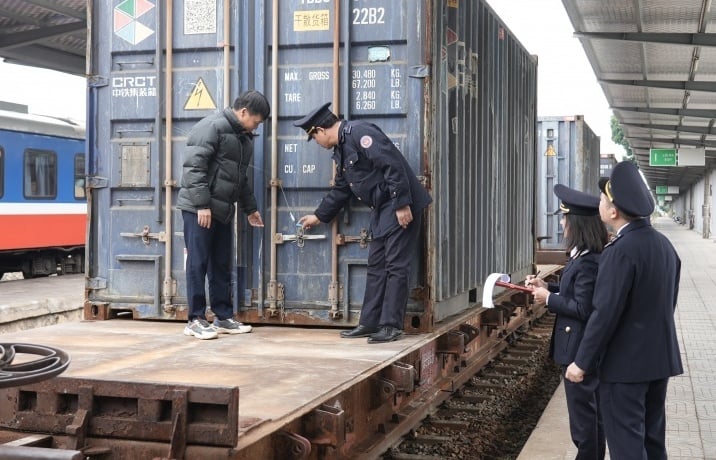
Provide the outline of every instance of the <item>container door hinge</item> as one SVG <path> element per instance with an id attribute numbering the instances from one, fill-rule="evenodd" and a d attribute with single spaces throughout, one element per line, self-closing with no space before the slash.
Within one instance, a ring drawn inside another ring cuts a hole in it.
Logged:
<path id="1" fill-rule="evenodd" d="M 431 73 L 431 65 L 415 65 L 410 67 L 409 72 L 409 77 L 414 78 L 428 78 Z"/>
<path id="2" fill-rule="evenodd" d="M 271 317 L 278 315 L 283 309 L 285 296 L 285 288 L 284 284 L 276 281 L 269 281 L 267 288 L 267 300 L 269 304 L 268 312 Z"/>
<path id="3" fill-rule="evenodd" d="M 163 282 L 163 287 L 162 296 L 164 300 L 164 311 L 168 313 L 172 313 L 176 310 L 175 306 L 170 304 L 171 300 L 176 294 L 177 283 L 175 279 L 171 278 L 165 278 Z"/>
<path id="4" fill-rule="evenodd" d="M 97 189 L 104 188 L 108 187 L 109 182 L 108 178 L 104 177 L 96 176 L 87 176 L 86 181 L 86 187 L 90 189 Z"/>
<path id="5" fill-rule="evenodd" d="M 343 287 L 341 283 L 335 282 L 330 282 L 328 290 L 328 299 L 330 303 L 331 307 L 329 314 L 332 319 L 339 319 L 343 317 L 343 313 L 339 309 L 339 301 L 342 297 L 342 293 Z"/>
<path id="6" fill-rule="evenodd" d="M 87 77 L 87 83 L 88 87 L 97 88 L 101 87 L 108 86 L 109 82 L 109 79 L 105 77 L 96 75 L 91 75 Z"/>
<path id="7" fill-rule="evenodd" d="M 99 278 L 88 278 L 85 283 L 85 289 L 90 290 L 98 290 L 107 288 L 107 280 L 104 278 Z"/>

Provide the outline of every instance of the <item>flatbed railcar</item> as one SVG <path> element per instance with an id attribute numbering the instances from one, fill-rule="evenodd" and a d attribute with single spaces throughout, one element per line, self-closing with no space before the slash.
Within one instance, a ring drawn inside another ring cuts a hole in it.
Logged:
<path id="1" fill-rule="evenodd" d="M 373 459 L 378 457 L 531 326 L 547 308 L 531 304 L 522 293 L 504 292 L 495 299 L 498 309 L 472 309 L 439 322 L 431 333 L 406 335 L 402 340 L 377 346 L 362 340 L 343 340 L 334 328 L 261 325 L 250 334 L 222 336 L 217 340 L 198 340 L 181 334 L 183 325 L 167 321 L 141 321 L 117 318 L 105 321 L 78 321 L 3 335 L 3 343 L 30 343 L 61 350 L 72 358 L 68 368 L 57 377 L 14 386 L 5 385 L 6 374 L 0 378 L 0 458 L 123 460 L 127 459 L 268 460 Z M 539 267 L 548 275 L 556 268 Z"/>
<path id="2" fill-rule="evenodd" d="M 74 121 L 27 113 L 27 107 L 16 104 L 2 106 L 13 110 L 0 110 L 0 279 L 5 272 L 22 272 L 25 278 L 55 274 L 83 272 L 87 213 L 85 190 L 85 161 L 84 126 Z"/>

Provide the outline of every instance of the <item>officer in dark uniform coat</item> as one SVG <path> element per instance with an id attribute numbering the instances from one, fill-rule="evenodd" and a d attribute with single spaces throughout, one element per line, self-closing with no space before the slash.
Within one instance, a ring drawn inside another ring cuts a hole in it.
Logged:
<path id="1" fill-rule="evenodd" d="M 683 372 L 674 319 L 678 293 L 681 262 L 671 243 L 651 226 L 649 217 L 655 204 L 634 163 L 624 161 L 616 165 L 609 180 L 600 180 L 601 195 L 600 212 L 603 221 L 616 232 L 616 237 L 606 247 L 601 257 L 593 301 L 594 310 L 589 320 L 575 360 L 567 369 L 566 378 L 574 382 L 582 382 L 585 370 L 597 364 L 600 381 L 600 407 L 611 458 L 615 460 L 667 459 L 665 444 L 665 401 L 668 379 Z"/>
<path id="2" fill-rule="evenodd" d="M 410 263 L 415 250 L 421 225 L 422 211 L 432 200 L 403 155 L 378 127 L 368 122 L 339 120 L 329 109 L 330 103 L 326 103 L 293 124 L 307 131 L 309 141 L 313 139 L 324 148 L 333 149 L 333 159 L 336 165 L 335 184 L 312 215 L 303 216 L 299 221 L 306 229 L 318 224 L 332 221 L 353 195 L 372 209 L 370 227 L 372 237 L 369 248 L 367 278 L 363 303 L 358 328 L 340 333 L 343 338 L 369 337 L 368 343 L 388 342 L 398 339 L 402 334 L 404 317 L 407 306 Z"/>
<path id="3" fill-rule="evenodd" d="M 549 310 L 557 314 L 550 345 L 550 357 L 565 370 L 574 359 L 589 317 L 592 311 L 592 299 L 598 268 L 600 254 L 608 238 L 606 229 L 599 218 L 599 198 L 558 184 L 553 191 L 560 200 L 560 208 L 556 213 L 562 213 L 562 225 L 570 258 L 564 268 L 559 283 L 547 283 L 531 275 L 527 277 L 526 285 L 535 286 L 534 295 L 536 301 L 546 303 Z M 576 460 L 602 460 L 605 455 L 605 439 L 600 415 L 598 409 L 598 389 L 599 382 L 594 369 L 590 369 L 581 383 L 564 382 L 572 441 L 578 449 Z"/>

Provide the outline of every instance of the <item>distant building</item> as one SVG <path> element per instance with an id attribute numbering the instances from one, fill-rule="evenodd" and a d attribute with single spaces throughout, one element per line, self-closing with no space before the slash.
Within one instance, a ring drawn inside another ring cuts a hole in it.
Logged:
<path id="1" fill-rule="evenodd" d="M 600 177 L 610 177 L 613 168 L 618 162 L 614 154 L 600 154 Z"/>

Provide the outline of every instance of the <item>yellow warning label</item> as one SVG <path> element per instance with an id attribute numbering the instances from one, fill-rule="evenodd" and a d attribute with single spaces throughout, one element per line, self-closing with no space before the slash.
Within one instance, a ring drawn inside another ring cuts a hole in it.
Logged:
<path id="1" fill-rule="evenodd" d="M 546 156 L 556 156 L 556 152 L 553 145 L 551 144 L 549 144 L 544 154 Z"/>
<path id="2" fill-rule="evenodd" d="M 459 0 L 448 0 L 448 7 L 454 8 L 458 8 L 459 6 L 458 4 Z"/>
<path id="3" fill-rule="evenodd" d="M 447 75 L 448 84 L 447 86 L 449 90 L 455 88 L 457 85 L 457 79 L 455 75 L 451 73 L 448 72 Z"/>
<path id="4" fill-rule="evenodd" d="M 209 110 L 216 109 L 216 105 L 207 87 L 202 78 L 199 78 L 184 106 L 184 110 Z"/>
<path id="5" fill-rule="evenodd" d="M 330 14 L 329 10 L 311 10 L 309 11 L 295 11 L 293 23 L 294 31 L 315 31 L 330 30 Z"/>

